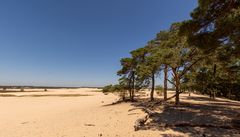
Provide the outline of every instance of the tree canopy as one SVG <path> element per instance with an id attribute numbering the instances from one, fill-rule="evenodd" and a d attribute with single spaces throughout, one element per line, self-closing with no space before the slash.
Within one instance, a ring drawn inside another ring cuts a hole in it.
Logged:
<path id="1" fill-rule="evenodd" d="M 125 85 L 123 89 L 129 91 L 130 99 L 134 101 L 134 93 L 144 88 L 151 86 L 150 99 L 154 100 L 155 80 L 159 74 L 164 73 L 164 99 L 167 100 L 167 95 L 168 83 L 172 84 L 176 92 L 174 96 L 177 105 L 180 101 L 179 97 L 182 92 L 197 92 L 203 94 L 207 94 L 214 98 L 217 96 L 238 100 L 240 100 L 240 0 L 198 0 L 198 5 L 191 14 L 192 19 L 181 22 L 173 23 L 168 30 L 161 30 L 154 39 L 150 40 L 146 45 L 130 52 L 131 57 L 127 58 L 122 58 L 120 62 L 122 67 L 117 74 L 121 76 L 119 85 Z"/>

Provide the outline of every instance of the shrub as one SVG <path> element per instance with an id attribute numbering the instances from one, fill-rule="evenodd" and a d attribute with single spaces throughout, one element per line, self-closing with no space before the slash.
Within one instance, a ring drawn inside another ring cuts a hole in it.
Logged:
<path id="1" fill-rule="evenodd" d="M 163 93 L 163 87 L 160 85 L 156 86 L 155 90 L 156 88 L 156 93 L 161 96 Z"/>
<path id="2" fill-rule="evenodd" d="M 111 92 L 113 91 L 111 91 L 113 86 L 112 85 L 108 85 L 104 87 L 103 86 L 102 92 L 104 93 Z"/>

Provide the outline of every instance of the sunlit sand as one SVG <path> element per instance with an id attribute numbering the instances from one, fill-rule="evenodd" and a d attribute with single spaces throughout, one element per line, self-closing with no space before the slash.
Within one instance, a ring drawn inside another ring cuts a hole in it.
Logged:
<path id="1" fill-rule="evenodd" d="M 135 132 L 133 127 L 134 123 L 138 118 L 142 117 L 145 113 L 141 110 L 137 110 L 130 112 L 127 110 L 134 108 L 134 105 L 129 103 L 122 103 L 114 105 L 110 105 L 118 100 L 118 96 L 112 94 L 104 95 L 99 89 L 83 88 L 81 89 L 51 89 L 47 91 L 35 90 L 29 89 L 24 92 L 4 93 L 0 93 L 0 109 L 1 107 L 0 116 L 0 137 L 52 137 L 50 136 L 59 137 L 81 137 L 85 136 L 87 137 L 110 136 L 108 137 L 119 136 L 124 137 L 129 136 L 144 137 L 151 136 L 155 137 L 166 135 L 170 135 L 190 136 L 191 134 L 185 134 L 182 132 L 171 129 L 159 130 L 156 129 L 142 130 Z M 182 101 L 194 104 L 206 104 L 210 102 L 203 96 L 193 94 L 190 99 L 187 94 L 182 95 Z M 231 107 L 225 105 L 226 109 L 240 110 L 240 103 L 229 101 L 229 103 L 232 103 Z M 8 97 L 3 97 L 4 94 L 10 94 L 16 96 Z M 211 102 L 214 103 L 220 103 L 219 106 L 224 105 L 224 99 L 223 102 Z M 168 120 L 172 121 L 175 117 L 169 117 Z M 224 114 L 221 118 L 229 119 Z M 38 92 L 25 92 L 27 91 L 40 91 Z M 173 112 L 171 115 L 177 116 Z M 190 114 L 189 116 L 190 120 L 192 118 Z M 217 135 L 222 132 L 216 132 Z M 165 114 L 163 113 L 163 118 Z M 43 95 L 45 96 L 38 96 Z"/>

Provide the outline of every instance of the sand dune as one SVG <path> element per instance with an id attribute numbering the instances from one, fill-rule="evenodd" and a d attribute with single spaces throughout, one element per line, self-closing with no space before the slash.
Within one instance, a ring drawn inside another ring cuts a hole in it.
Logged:
<path id="1" fill-rule="evenodd" d="M 128 112 L 129 109 L 133 108 L 133 104 L 125 103 L 107 106 L 105 105 L 110 104 L 118 99 L 118 97 L 112 94 L 106 95 L 102 94 L 98 89 L 53 89 L 46 92 L 35 92 L 13 93 L 1 93 L 1 95 L 6 94 L 14 94 L 14 97 L 0 97 L 0 137 L 96 137 L 100 136 L 117 137 L 145 137 L 174 136 L 190 136 L 187 134 L 182 133 L 179 131 L 175 131 L 171 129 L 166 129 L 161 131 L 157 130 L 142 130 L 135 132 L 133 127 L 135 120 L 144 115 L 144 114 L 140 109 L 133 112 Z M 87 95 L 89 96 L 55 96 L 53 95 Z M 50 96 L 32 97 L 26 95 L 52 95 Z"/>

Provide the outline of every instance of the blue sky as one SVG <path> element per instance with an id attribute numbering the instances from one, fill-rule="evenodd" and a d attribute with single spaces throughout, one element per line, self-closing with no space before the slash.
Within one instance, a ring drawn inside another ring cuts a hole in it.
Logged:
<path id="1" fill-rule="evenodd" d="M 35 85 L 58 86 L 101 86 L 112 83 L 116 83 L 118 78 L 115 73 L 120 67 L 119 59 L 128 56 L 131 50 L 144 46 L 149 40 L 153 39 L 160 30 L 168 29 L 171 23 L 185 20 L 190 18 L 189 14 L 197 5 L 197 0 L 124 0 L 0 0 L 0 7 L 0 85 Z"/>

